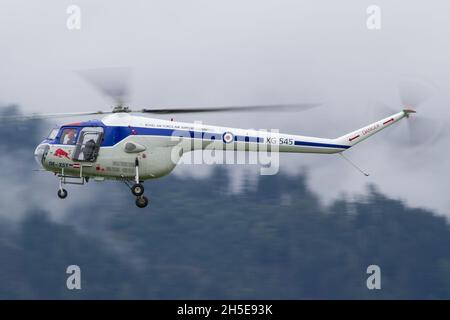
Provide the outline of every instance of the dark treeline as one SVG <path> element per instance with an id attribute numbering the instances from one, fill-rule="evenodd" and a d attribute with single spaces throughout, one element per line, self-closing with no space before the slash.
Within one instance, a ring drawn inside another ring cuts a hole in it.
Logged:
<path id="1" fill-rule="evenodd" d="M 66 222 L 54 222 L 38 204 L 29 207 L 25 219 L 13 225 L 5 220 L 0 225 L 0 298 L 149 298 L 153 299 L 176 298 L 255 298 L 291 299 L 314 298 L 360 298 L 367 299 L 390 298 L 450 298 L 450 229 L 445 219 L 425 210 L 406 207 L 401 201 L 390 199 L 374 188 L 369 188 L 367 196 L 359 201 L 339 200 L 327 208 L 320 204 L 318 196 L 309 190 L 304 176 L 289 177 L 284 175 L 261 176 L 256 187 L 248 188 L 238 195 L 228 194 L 229 179 L 225 169 L 218 168 L 209 178 L 200 180 L 169 177 L 145 183 L 152 202 L 145 210 L 135 208 L 131 195 L 123 186 L 111 184 L 88 186 L 98 192 L 97 199 L 65 211 Z M 82 288 L 79 292 L 66 290 L 66 267 L 72 264 L 80 265 L 82 272 Z M 380 265 L 382 276 L 382 290 L 368 290 L 366 286 L 366 268 L 373 264 Z M 28 124 L 31 130 L 41 131 L 33 124 Z"/>

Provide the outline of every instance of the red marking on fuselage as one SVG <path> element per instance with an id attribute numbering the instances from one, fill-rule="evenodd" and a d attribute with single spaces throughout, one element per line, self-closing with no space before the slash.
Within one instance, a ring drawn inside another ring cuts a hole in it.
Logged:
<path id="1" fill-rule="evenodd" d="M 360 135 L 356 135 L 358 136 L 355 136 L 351 138 L 349 138 L 349 140 L 350 142 L 354 140 L 359 137 L 360 137 Z"/>
<path id="2" fill-rule="evenodd" d="M 392 118 L 388 120 L 383 123 L 383 125 L 385 125 L 389 123 L 394 121 L 394 118 Z"/>
<path id="3" fill-rule="evenodd" d="M 64 157 L 68 159 L 70 159 L 69 157 L 69 153 L 60 148 L 59 148 L 54 152 L 54 156 L 60 157 L 60 158 Z"/>

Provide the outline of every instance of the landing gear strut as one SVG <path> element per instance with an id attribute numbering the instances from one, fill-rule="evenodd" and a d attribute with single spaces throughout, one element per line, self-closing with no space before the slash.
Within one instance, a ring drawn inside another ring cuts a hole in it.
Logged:
<path id="1" fill-rule="evenodd" d="M 57 194 L 60 199 L 64 199 L 66 198 L 68 194 L 67 190 L 66 190 L 62 187 L 63 183 L 63 177 L 62 177 L 64 174 L 64 169 L 62 169 L 62 172 L 59 183 L 59 191 L 58 189 Z"/>
<path id="2" fill-rule="evenodd" d="M 138 196 L 138 197 L 143 195 L 144 191 L 144 187 L 143 186 L 140 182 L 139 177 L 139 161 L 137 157 L 135 160 L 135 183 L 131 188 L 133 195 Z"/>
<path id="3" fill-rule="evenodd" d="M 64 168 L 61 169 L 61 173 L 55 174 L 58 176 L 59 182 L 59 188 L 57 192 L 57 194 L 60 199 L 64 199 L 67 197 L 68 193 L 63 187 L 64 184 L 83 185 L 89 180 L 89 177 L 84 177 L 82 174 L 82 166 L 80 169 L 80 175 L 78 176 L 66 175 L 64 171 Z"/>
<path id="4" fill-rule="evenodd" d="M 137 157 L 135 160 L 135 175 L 134 184 L 130 187 L 127 181 L 124 181 L 131 190 L 132 194 L 137 197 L 135 202 L 137 207 L 141 208 L 145 208 L 148 205 L 149 201 L 147 197 L 143 196 L 144 192 L 144 187 L 141 183 L 140 179 L 139 178 L 139 161 Z"/>

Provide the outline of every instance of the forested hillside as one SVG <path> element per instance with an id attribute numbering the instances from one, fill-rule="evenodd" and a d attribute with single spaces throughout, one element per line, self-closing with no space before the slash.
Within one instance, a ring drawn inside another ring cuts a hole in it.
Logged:
<path id="1" fill-rule="evenodd" d="M 310 191 L 305 176 L 261 176 L 257 185 L 235 196 L 227 192 L 229 168 L 218 167 L 214 174 L 204 179 L 181 179 L 171 176 L 145 183 L 152 202 L 145 210 L 138 209 L 130 199 L 130 193 L 121 185 L 107 184 L 105 189 L 99 184 L 92 190 L 97 190 L 96 201 L 83 202 L 63 212 L 64 220 L 56 222 L 38 203 L 30 204 L 23 220 L 14 223 L 3 217 L 0 226 L 0 298 L 123 298 L 176 299 L 249 298 L 298 299 L 325 298 L 366 299 L 389 298 L 450 298 L 450 228 L 445 219 L 429 211 L 407 207 L 400 201 L 392 199 L 372 187 L 360 201 L 342 200 L 327 207 L 322 205 L 317 195 Z M 0 131 L 14 137 L 14 144 L 8 139 L 0 139 L 0 150 L 27 151 L 30 157 L 22 159 L 23 165 L 33 166 L 33 145 L 39 141 L 43 123 L 21 124 L 25 129 L 4 122 Z M 82 290 L 69 291 L 66 287 L 66 267 L 72 264 L 80 265 L 82 272 Z M 382 276 L 382 290 L 368 290 L 366 286 L 366 267 L 373 264 L 380 265 Z M 14 214 L 17 209 L 14 203 L 4 204 L 10 211 L 1 215 Z M 8 192 L 8 183 L 2 180 L 2 192 Z"/>

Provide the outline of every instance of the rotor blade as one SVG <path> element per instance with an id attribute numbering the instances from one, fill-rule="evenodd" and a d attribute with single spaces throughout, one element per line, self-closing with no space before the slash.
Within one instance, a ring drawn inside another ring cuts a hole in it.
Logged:
<path id="1" fill-rule="evenodd" d="M 238 112 L 261 111 L 269 112 L 288 111 L 303 111 L 311 109 L 321 105 L 316 103 L 311 103 L 309 104 L 284 104 L 262 105 L 231 106 L 207 107 L 181 107 L 161 108 L 157 108 L 143 109 L 139 111 L 132 111 L 135 112 L 149 113 L 160 114 L 169 114 L 192 113 L 221 112 Z"/>
<path id="2" fill-rule="evenodd" d="M 442 123 L 436 120 L 424 117 L 421 115 L 412 115 L 398 124 L 386 130 L 385 134 L 396 147 L 407 148 L 412 148 L 430 146 L 442 138 Z M 399 111 L 383 103 L 377 101 L 376 103 L 373 103 L 373 108 L 377 118 L 381 118 L 398 112 Z"/>
<path id="3" fill-rule="evenodd" d="M 113 99 L 117 105 L 121 105 L 129 100 L 129 83 L 131 75 L 131 69 L 127 68 L 97 68 L 91 69 L 77 71 L 78 75 L 92 85 L 103 94 Z"/>
<path id="4" fill-rule="evenodd" d="M 410 117 L 402 121 L 397 125 L 386 130 L 390 140 L 395 148 L 418 149 L 423 149 L 431 147 L 440 141 L 445 135 L 445 125 L 441 122 L 433 119 L 414 116 L 410 116 Z"/>
<path id="5" fill-rule="evenodd" d="M 399 108 L 396 109 L 391 106 L 379 101 L 375 101 L 370 103 L 370 108 L 372 109 L 373 115 L 375 119 L 381 119 L 381 118 L 389 116 L 398 112 L 399 112 Z"/>
<path id="6" fill-rule="evenodd" d="M 66 113 L 45 113 L 41 114 L 37 113 L 29 115 L 6 116 L 1 116 L 0 118 L 0 122 L 17 121 L 37 120 L 41 119 L 60 118 L 80 116 L 107 114 L 112 113 L 112 111 L 95 111 L 93 112 L 88 112 Z"/>
<path id="7" fill-rule="evenodd" d="M 423 81 L 409 79 L 407 80 L 403 80 L 399 85 L 399 92 L 401 101 L 404 107 L 410 107 L 415 108 L 419 106 L 429 99 L 433 94 L 435 90 L 435 87 L 428 83 Z"/>
<path id="8" fill-rule="evenodd" d="M 429 118 L 410 117 L 407 122 L 409 126 L 409 138 L 412 145 L 419 146 L 430 146 L 434 144 L 442 138 L 443 123 Z"/>

